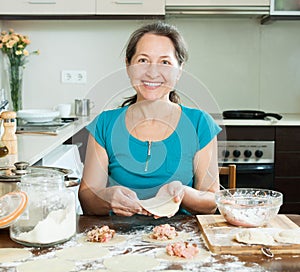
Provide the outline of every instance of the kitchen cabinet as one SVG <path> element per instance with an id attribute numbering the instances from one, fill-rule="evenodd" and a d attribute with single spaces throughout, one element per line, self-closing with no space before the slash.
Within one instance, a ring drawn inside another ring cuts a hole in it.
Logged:
<path id="1" fill-rule="evenodd" d="M 283 193 L 284 197 L 284 203 L 281 209 L 281 212 L 296 213 L 298 214 L 300 210 L 300 166 L 300 126 L 281 126 L 276 128 L 276 148 L 275 175 L 275 189 Z"/>
<path id="2" fill-rule="evenodd" d="M 270 8 L 270 0 L 185 0 L 166 0 L 166 14 L 183 15 L 240 15 L 250 16 L 257 15 L 261 16 L 269 14 Z"/>
<path id="3" fill-rule="evenodd" d="M 95 14 L 95 9 L 96 7 L 95 0 L 25 0 L 11 0 L 7 1 L 3 0 L 0 0 L 0 14 L 3 15 L 58 15 L 63 14 L 72 15 L 91 14 Z"/>
<path id="4" fill-rule="evenodd" d="M 163 0 L 118 0 L 114 1 L 108 0 L 96 0 L 96 14 L 103 15 L 116 15 L 114 14 L 123 15 L 165 15 L 165 1 Z"/>

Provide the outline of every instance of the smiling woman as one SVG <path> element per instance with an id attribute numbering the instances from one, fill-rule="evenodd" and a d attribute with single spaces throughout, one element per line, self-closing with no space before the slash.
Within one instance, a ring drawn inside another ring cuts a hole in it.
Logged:
<path id="1" fill-rule="evenodd" d="M 219 188 L 216 136 L 221 130 L 209 114 L 201 110 L 187 107 L 179 103 L 180 99 L 174 88 L 181 75 L 184 63 L 187 59 L 187 50 L 183 39 L 176 27 L 160 22 L 156 22 L 141 27 L 132 34 L 127 45 L 126 56 L 126 64 L 127 72 L 135 94 L 127 99 L 120 108 L 102 112 L 87 128 L 90 133 L 83 176 L 79 191 L 79 197 L 84 213 L 105 215 L 112 212 L 119 215 L 130 216 L 137 214 L 150 215 L 158 218 L 152 211 L 171 201 L 178 205 L 173 213 L 161 216 L 173 216 L 180 206 L 180 212 L 205 213 L 212 213 L 216 210 L 215 193 Z M 155 199 L 153 206 L 145 209 L 140 200 Z"/>

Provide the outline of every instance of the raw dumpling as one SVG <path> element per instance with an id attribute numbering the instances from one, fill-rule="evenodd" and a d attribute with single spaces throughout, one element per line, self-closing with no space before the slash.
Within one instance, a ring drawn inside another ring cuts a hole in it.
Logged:
<path id="1" fill-rule="evenodd" d="M 245 229 L 247 230 L 243 230 L 237 233 L 235 237 L 237 241 L 242 243 L 249 244 L 269 245 L 274 245 L 274 240 L 272 236 L 265 232 L 260 229 Z"/>
<path id="2" fill-rule="evenodd" d="M 276 234 L 274 236 L 275 241 L 279 242 L 280 243 L 287 243 L 296 244 L 300 244 L 300 228 L 298 229 L 293 229 L 283 230 Z"/>

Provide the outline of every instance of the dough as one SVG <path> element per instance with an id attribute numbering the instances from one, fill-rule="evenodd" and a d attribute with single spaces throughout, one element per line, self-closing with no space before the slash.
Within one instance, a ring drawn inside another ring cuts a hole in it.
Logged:
<path id="1" fill-rule="evenodd" d="M 75 263 L 73 262 L 68 261 L 56 258 L 51 258 L 53 259 L 40 259 L 23 263 L 18 266 L 17 267 L 17 272 L 32 272 L 36 271 L 51 272 L 59 272 L 74 271 L 75 267 Z"/>
<path id="2" fill-rule="evenodd" d="M 156 197 L 145 200 L 140 200 L 140 203 L 143 208 L 147 211 L 156 216 L 161 217 L 169 217 L 175 214 L 179 209 L 180 203 L 176 203 L 171 196 L 167 196 L 161 197 L 163 196 L 159 197 Z"/>
<path id="3" fill-rule="evenodd" d="M 156 243 L 160 243 L 164 244 L 165 243 L 176 242 L 186 240 L 190 238 L 190 234 L 188 233 L 182 232 L 178 232 L 178 234 L 174 239 L 164 240 L 160 240 L 154 239 L 150 237 L 150 234 L 147 234 L 142 236 L 142 240 L 146 242 Z"/>
<path id="4" fill-rule="evenodd" d="M 207 250 L 200 248 L 199 247 L 199 251 L 197 255 L 195 255 L 195 257 L 191 259 L 183 258 L 176 256 L 171 256 L 167 254 L 165 249 L 157 253 L 156 257 L 162 259 L 174 262 L 200 262 L 204 261 L 210 257 L 211 255 Z"/>
<path id="5" fill-rule="evenodd" d="M 144 271 L 151 270 L 153 269 L 160 264 L 158 260 L 154 259 L 153 257 L 141 255 L 119 255 L 106 259 L 105 259 L 103 263 L 106 268 L 112 271 Z"/>
<path id="6" fill-rule="evenodd" d="M 275 240 L 280 243 L 281 243 L 300 244 L 300 228 L 298 229 L 293 229 L 283 230 L 278 233 L 275 234 L 274 237 Z"/>
<path id="7" fill-rule="evenodd" d="M 249 229 L 243 230 L 237 233 L 235 237 L 238 242 L 248 244 L 270 245 L 275 245 L 274 240 L 272 236 L 265 232 L 260 229 L 256 229 L 252 228 L 254 229 Z"/>
<path id="8" fill-rule="evenodd" d="M 109 250 L 98 245 L 98 243 L 89 243 L 87 244 L 83 244 L 78 246 L 70 247 L 59 250 L 57 250 L 55 254 L 58 258 L 68 260 L 93 260 L 101 258 L 106 255 L 109 254 Z"/>
<path id="9" fill-rule="evenodd" d="M 24 260 L 32 256 L 32 254 L 29 250 L 21 248 L 0 248 L 0 263 L 2 263 L 18 261 Z"/>
<path id="10" fill-rule="evenodd" d="M 102 243 L 100 242 L 90 242 L 86 240 L 86 235 L 82 235 L 84 236 L 79 237 L 77 241 L 82 244 L 95 244 L 99 246 L 110 246 L 121 243 L 127 240 L 127 237 L 123 235 L 115 235 L 112 239 L 107 242 Z"/>

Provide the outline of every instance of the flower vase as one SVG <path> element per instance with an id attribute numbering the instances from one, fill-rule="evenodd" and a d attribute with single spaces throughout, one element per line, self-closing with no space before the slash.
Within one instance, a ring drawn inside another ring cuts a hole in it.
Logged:
<path id="1" fill-rule="evenodd" d="M 11 107 L 13 111 L 17 112 L 17 111 L 22 109 L 22 101 L 23 81 L 23 70 L 24 70 L 23 66 L 10 65 L 8 72 L 9 72 L 9 87 L 10 91 Z"/>

